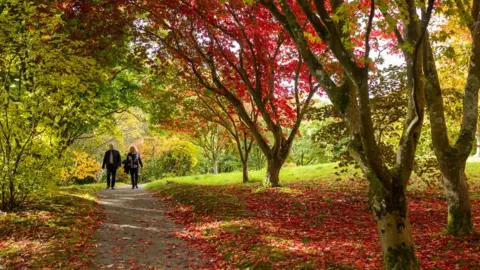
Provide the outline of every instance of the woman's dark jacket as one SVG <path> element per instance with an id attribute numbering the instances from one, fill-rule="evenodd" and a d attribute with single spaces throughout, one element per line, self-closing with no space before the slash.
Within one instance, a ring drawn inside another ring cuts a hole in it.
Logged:
<path id="1" fill-rule="evenodd" d="M 129 152 L 126 158 L 122 163 L 124 164 L 124 169 L 125 173 L 127 173 L 129 172 L 131 168 L 135 169 L 138 168 L 139 164 L 142 168 L 143 166 L 143 164 L 140 155 L 137 153 L 134 154 L 130 153 Z M 134 166 L 132 167 L 132 165 L 136 165 L 136 168 Z"/>

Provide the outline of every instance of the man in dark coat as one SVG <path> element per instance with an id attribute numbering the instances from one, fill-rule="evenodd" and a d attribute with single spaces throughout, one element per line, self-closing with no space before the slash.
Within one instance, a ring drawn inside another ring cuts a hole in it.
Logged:
<path id="1" fill-rule="evenodd" d="M 107 169 L 107 189 L 111 187 L 113 189 L 114 189 L 116 178 L 116 173 L 117 169 L 121 166 L 121 158 L 120 154 L 118 150 L 114 149 L 114 145 L 111 142 L 109 145 L 109 150 L 105 152 L 103 161 L 102 165 L 102 169 Z M 112 181 L 110 183 L 110 177 L 112 177 Z"/>

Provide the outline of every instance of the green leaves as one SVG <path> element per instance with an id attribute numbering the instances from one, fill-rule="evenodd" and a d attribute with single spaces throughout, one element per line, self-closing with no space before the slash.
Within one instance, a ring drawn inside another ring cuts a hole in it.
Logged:
<path id="1" fill-rule="evenodd" d="M 402 44 L 397 45 L 399 46 L 397 47 L 402 50 L 404 50 L 410 53 L 413 53 L 415 46 L 412 44 L 408 42 L 406 42 Z"/>
<path id="2" fill-rule="evenodd" d="M 20 3 L 14 0 L 7 0 L 0 16 L 0 42 L 3 46 L 0 50 L 0 102 L 2 109 L 0 117 L 0 166 L 5 173 L 0 178 L 0 192 L 4 197 L 2 209 L 12 209 L 22 203 L 21 198 L 40 190 L 44 187 L 57 183 L 59 173 L 58 156 L 80 135 L 89 131 L 126 100 L 133 100 L 131 92 L 137 90 L 136 85 L 128 85 L 130 78 L 126 77 L 124 82 L 110 81 L 102 85 L 111 71 L 109 66 L 101 67 L 97 60 L 85 53 L 88 49 L 88 41 L 72 40 L 68 33 L 62 32 L 60 16 L 49 16 L 49 12 L 57 12 L 44 5 L 41 10 L 32 2 Z M 116 94 L 119 88 L 124 89 L 125 97 Z M 6 186 L 14 186 L 13 193 Z"/>

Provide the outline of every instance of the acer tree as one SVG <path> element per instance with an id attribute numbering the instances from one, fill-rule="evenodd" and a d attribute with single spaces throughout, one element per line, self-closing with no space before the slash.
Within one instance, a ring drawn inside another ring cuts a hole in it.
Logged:
<path id="1" fill-rule="evenodd" d="M 314 1 L 302 0 L 291 1 L 285 0 L 259 0 L 275 17 L 295 42 L 310 72 L 322 86 L 335 107 L 346 121 L 350 138 L 349 151 L 361 168 L 370 185 L 371 205 L 377 225 L 384 261 L 385 269 L 419 269 L 419 264 L 415 254 L 408 212 L 406 190 L 412 171 L 416 148 L 420 135 L 424 116 L 425 96 L 425 88 L 422 80 L 423 54 L 421 46 L 433 8 L 433 1 L 429 1 L 427 9 L 424 3 L 411 0 L 391 3 L 386 1 L 353 1 L 333 0 L 329 1 L 319 0 Z M 371 34 L 376 33 L 376 29 L 388 33 L 393 33 L 397 39 L 397 46 L 402 49 L 407 64 L 408 86 L 408 103 L 402 136 L 398 144 L 395 166 L 388 167 L 380 152 L 380 147 L 375 135 L 371 112 L 369 79 L 371 66 L 370 55 L 372 48 L 370 41 Z M 332 59 L 320 58 L 308 37 L 313 35 L 323 42 L 331 53 Z M 336 63 L 342 68 L 341 81 L 325 69 L 325 64 L 322 60 Z M 425 12 L 426 16 L 419 18 L 416 11 L 418 7 Z M 360 22 L 367 27 L 364 32 L 359 26 Z M 385 20 L 375 19 L 383 14 Z"/>
<path id="2" fill-rule="evenodd" d="M 196 133 L 204 134 L 201 136 L 196 136 L 199 140 L 200 145 L 209 145 L 204 142 L 212 141 L 205 137 L 205 132 L 202 132 L 203 126 L 210 126 L 213 124 L 212 132 L 215 128 L 219 138 L 224 137 L 227 135 L 234 141 L 239 158 L 242 164 L 243 183 L 248 182 L 248 164 L 249 156 L 253 146 L 254 141 L 251 134 L 248 129 L 237 114 L 232 106 L 224 106 L 229 103 L 221 100 L 221 97 L 214 95 L 209 95 L 204 90 L 203 95 L 200 91 L 196 90 L 193 99 L 189 100 L 191 111 L 195 117 L 205 124 L 191 128 L 197 128 Z M 212 151 L 219 148 L 214 144 L 210 144 L 208 148 L 211 153 L 212 160 L 215 160 L 214 165 L 215 170 L 218 174 L 218 168 L 217 164 L 218 158 L 213 159 L 214 153 L 219 151 Z M 255 124 L 258 120 L 258 112 L 251 110 L 249 115 Z M 218 126 L 224 129 L 224 135 L 218 130 Z M 221 144 L 218 139 L 216 144 Z"/>
<path id="3" fill-rule="evenodd" d="M 196 81 L 190 82 L 178 78 L 179 70 L 172 61 L 161 65 L 150 78 L 147 86 L 139 91 L 143 98 L 149 101 L 144 108 L 152 115 L 152 121 L 157 124 L 161 129 L 170 130 L 186 133 L 196 139 L 197 143 L 205 150 L 214 164 L 213 169 L 214 173 L 218 171 L 218 160 L 221 148 L 234 141 L 239 158 L 242 164 L 243 178 L 244 183 L 248 182 L 248 164 L 249 156 L 253 146 L 253 138 L 248 129 L 231 105 L 221 97 L 213 94 Z M 258 123 L 258 110 L 250 110 L 250 116 L 254 123 Z M 222 128 L 224 132 L 218 129 Z"/>
<path id="4" fill-rule="evenodd" d="M 471 206 L 465 168 L 467 159 L 471 152 L 475 139 L 478 115 L 478 93 L 480 86 L 480 3 L 476 1 L 445 1 L 443 5 L 444 14 L 447 14 L 450 24 L 457 20 L 456 24 L 468 29 L 467 40 L 471 40 L 470 52 L 466 67 L 466 81 L 458 83 L 464 85 L 463 96 L 463 111 L 459 131 L 454 142 L 450 142 L 445 113 L 444 96 L 449 83 L 441 82 L 436 62 L 437 57 L 434 52 L 434 45 L 435 35 L 427 35 L 423 49 L 426 56 L 424 67 L 426 82 L 426 97 L 431 124 L 432 142 L 442 176 L 445 191 L 448 204 L 448 214 L 447 229 L 449 233 L 456 235 L 470 234 L 474 232 L 471 214 Z M 448 14 L 454 14 L 457 16 L 448 16 Z"/>
<path id="5" fill-rule="evenodd" d="M 160 60 L 172 58 L 182 62 L 183 78 L 188 81 L 195 82 L 219 97 L 224 106 L 232 106 L 251 134 L 267 159 L 268 165 L 265 181 L 266 185 L 279 186 L 279 172 L 289 153 L 293 141 L 313 96 L 319 88 L 308 72 L 295 47 L 288 35 L 267 10 L 255 5 L 247 5 L 240 0 L 232 1 L 220 4 L 215 0 L 192 1 L 188 0 L 176 1 L 157 0 L 146 2 L 132 2 L 132 8 L 144 13 L 141 17 L 142 21 L 136 24 L 136 29 L 143 38 L 142 42 L 153 51 Z M 261 122 L 257 124 L 252 117 L 252 111 L 257 111 Z"/>

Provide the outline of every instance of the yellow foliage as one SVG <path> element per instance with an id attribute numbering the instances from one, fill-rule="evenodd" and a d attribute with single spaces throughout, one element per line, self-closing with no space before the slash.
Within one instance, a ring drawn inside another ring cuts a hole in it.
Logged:
<path id="1" fill-rule="evenodd" d="M 73 165 L 68 167 L 62 168 L 61 177 L 65 182 L 70 181 L 73 179 L 84 179 L 88 177 L 96 177 L 97 173 L 99 172 L 101 168 L 100 164 L 96 162 L 94 158 L 90 157 L 87 153 L 83 152 L 73 151 L 74 156 L 73 159 Z"/>

